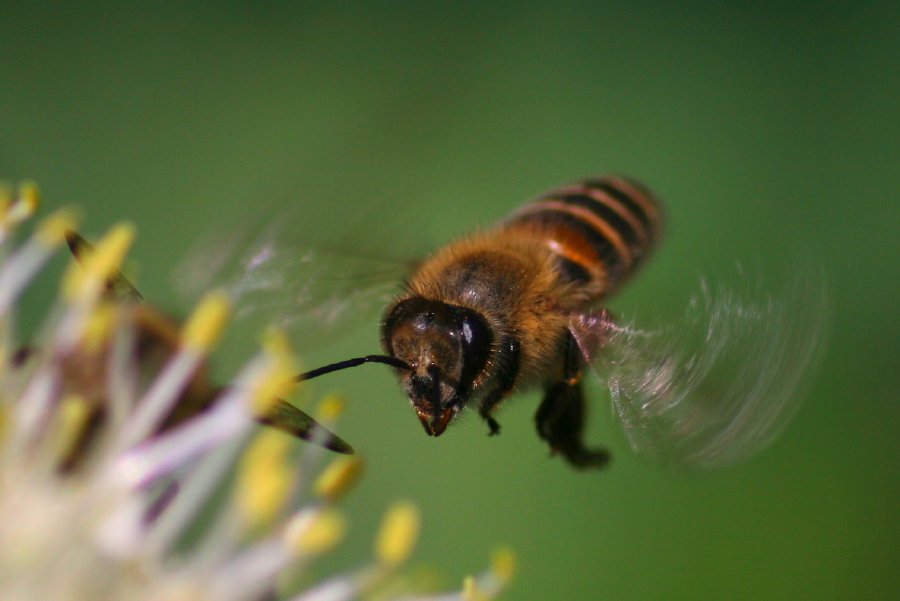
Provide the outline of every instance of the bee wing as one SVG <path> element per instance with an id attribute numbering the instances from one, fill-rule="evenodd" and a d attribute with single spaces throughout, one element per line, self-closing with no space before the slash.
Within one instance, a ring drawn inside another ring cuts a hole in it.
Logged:
<path id="1" fill-rule="evenodd" d="M 662 461 L 692 467 L 715 467 L 735 463 L 767 447 L 795 414 L 823 350 L 829 321 L 828 297 L 820 269 L 797 268 L 779 293 L 768 293 L 760 279 L 743 275 L 735 286 L 713 285 L 701 279 L 699 292 L 691 298 L 682 317 L 656 330 L 616 324 L 607 313 L 574 317 L 570 328 L 594 370 L 608 384 L 613 410 L 621 422 L 630 445 L 636 451 Z"/>
<path id="2" fill-rule="evenodd" d="M 307 340 L 314 340 L 317 332 L 332 334 L 360 323 L 385 306 L 395 293 L 410 265 L 398 260 L 331 250 L 324 246 L 318 247 L 306 237 L 293 234 L 280 224 L 265 224 L 256 228 L 232 229 L 226 238 L 212 232 L 199 242 L 176 271 L 175 282 L 180 294 L 186 298 L 197 297 L 201 291 L 216 287 L 224 287 L 236 302 L 236 319 L 278 325 L 291 331 L 305 334 Z"/>
<path id="3" fill-rule="evenodd" d="M 354 450 L 351 445 L 319 424 L 314 418 L 298 408 L 284 401 L 279 399 L 269 413 L 257 421 L 264 424 L 305 440 L 343 454 L 353 454 Z M 137 303 L 142 301 L 142 295 L 118 270 L 107 280 L 105 293 L 113 298 Z M 66 241 L 73 255 L 78 261 L 82 261 L 94 251 L 94 246 L 73 230 L 66 234 Z"/>

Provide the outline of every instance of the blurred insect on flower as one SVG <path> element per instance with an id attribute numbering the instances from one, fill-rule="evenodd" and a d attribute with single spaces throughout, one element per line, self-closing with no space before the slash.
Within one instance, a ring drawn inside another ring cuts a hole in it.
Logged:
<path id="1" fill-rule="evenodd" d="M 266 332 L 261 347 L 226 387 L 214 387 L 205 375 L 206 359 L 228 317 L 230 301 L 223 293 L 210 293 L 182 328 L 147 305 L 134 302 L 141 295 L 117 272 L 135 235 L 130 225 L 115 225 L 94 248 L 72 234 L 78 223 L 73 211 L 63 209 L 44 219 L 21 245 L 10 242 L 17 229 L 36 212 L 38 197 L 36 187 L 24 184 L 17 193 L 0 199 L 0 597 L 7 601 L 140 599 L 254 600 L 275 598 L 281 575 L 301 571 L 315 558 L 334 549 L 345 532 L 345 517 L 334 507 L 362 470 L 357 456 L 340 456 L 321 470 L 326 448 L 346 453 L 353 450 L 327 429 L 341 411 L 338 399 L 322 400 L 315 419 L 282 401 L 296 385 L 297 364 L 285 339 L 276 331 Z M 489 570 L 466 579 L 460 591 L 426 595 L 411 589 L 401 572 L 417 541 L 420 518 L 416 506 L 402 501 L 390 507 L 375 543 L 374 560 L 283 596 L 296 601 L 357 599 L 390 590 L 393 599 L 493 599 L 513 576 L 513 560 L 509 551 L 498 552 Z M 66 240 L 77 257 L 63 280 L 60 299 L 46 318 L 37 343 L 24 346 L 16 339 L 14 313 L 22 293 Z M 303 445 L 298 463 L 296 443 L 276 429 L 257 429 L 260 421 L 315 443 Z M 200 407 L 184 406 L 200 399 Z"/>

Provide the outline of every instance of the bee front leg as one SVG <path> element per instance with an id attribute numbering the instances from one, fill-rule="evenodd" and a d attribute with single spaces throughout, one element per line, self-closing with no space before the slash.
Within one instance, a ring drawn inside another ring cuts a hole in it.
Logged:
<path id="1" fill-rule="evenodd" d="M 499 391 L 495 391 L 484 401 L 479 409 L 479 414 L 486 422 L 489 428 L 489 436 L 494 436 L 499 435 L 501 427 L 497 420 L 490 415 L 490 410 L 498 403 L 502 396 Z M 495 399 L 491 397 L 496 397 Z"/>
<path id="2" fill-rule="evenodd" d="M 489 436 L 497 436 L 500 432 L 500 424 L 491 416 L 491 412 L 512 390 L 519 373 L 520 365 L 520 345 L 517 339 L 513 337 L 507 337 L 502 342 L 497 359 L 503 367 L 500 371 L 497 387 L 488 393 L 480 403 L 479 414 L 487 423 L 489 428 Z"/>
<path id="3" fill-rule="evenodd" d="M 535 416 L 536 427 L 539 436 L 549 444 L 553 452 L 560 452 L 568 463 L 578 468 L 602 468 L 610 461 L 609 451 L 601 448 L 591 449 L 584 446 L 583 433 L 586 414 L 585 401 L 581 385 L 582 362 L 574 339 L 569 335 L 567 342 L 563 380 L 549 384 L 546 389 L 545 396 Z"/>

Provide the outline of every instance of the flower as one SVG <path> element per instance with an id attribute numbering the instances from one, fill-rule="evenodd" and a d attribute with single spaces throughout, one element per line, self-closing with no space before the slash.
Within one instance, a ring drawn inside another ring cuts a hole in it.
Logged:
<path id="1" fill-rule="evenodd" d="M 64 208 L 44 219 L 26 241 L 14 247 L 12 235 L 37 210 L 38 194 L 34 185 L 23 185 L 15 198 L 0 198 L 0 504 L 0 595 L 7 601 L 128 599 L 132 601 L 190 600 L 231 601 L 270 599 L 284 570 L 301 570 L 312 560 L 335 549 L 344 534 L 347 519 L 335 506 L 362 471 L 359 457 L 339 456 L 322 469 L 327 452 L 321 445 L 303 443 L 298 465 L 297 443 L 278 431 L 257 428 L 255 416 L 263 415 L 295 385 L 296 361 L 283 336 L 268 331 L 258 352 L 226 387 L 213 387 L 206 379 L 206 359 L 228 319 L 232 301 L 222 292 L 209 293 L 182 328 L 147 305 L 110 298 L 116 285 L 128 285 L 118 270 L 135 235 L 132 225 L 118 224 L 65 275 L 60 299 L 49 313 L 38 346 L 21 348 L 15 341 L 14 310 L 23 291 L 77 226 L 76 212 Z M 399 501 L 388 509 L 370 563 L 334 575 L 286 598 L 296 601 L 332 601 L 368 597 L 382 590 L 405 590 L 401 576 L 418 538 L 420 515 L 414 504 Z M 466 579 L 460 591 L 443 594 L 403 593 L 402 599 L 490 599 L 499 594 L 513 574 L 512 554 L 503 550 L 483 574 Z M 326 428 L 340 412 L 338 399 L 323 399 L 317 417 Z M 324 428 L 313 429 L 312 442 L 324 443 L 330 435 Z M 233 481 L 225 476 L 237 465 Z"/>

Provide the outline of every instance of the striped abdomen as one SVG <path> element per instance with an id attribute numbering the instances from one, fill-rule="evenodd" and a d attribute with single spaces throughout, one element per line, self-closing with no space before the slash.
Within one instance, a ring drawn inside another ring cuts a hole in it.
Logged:
<path id="1" fill-rule="evenodd" d="M 561 271 L 568 280 L 584 283 L 599 282 L 604 295 L 610 293 L 643 262 L 659 238 L 661 227 L 661 210 L 653 195 L 645 188 L 633 181 L 618 176 L 606 176 L 601 178 L 588 179 L 548 192 L 518 210 L 504 224 L 505 228 L 527 231 L 540 238 L 560 260 Z"/>

